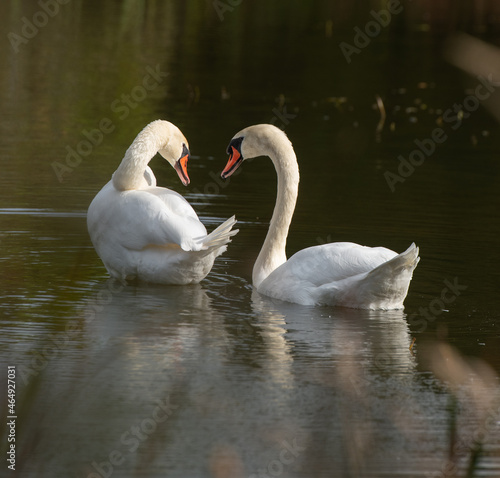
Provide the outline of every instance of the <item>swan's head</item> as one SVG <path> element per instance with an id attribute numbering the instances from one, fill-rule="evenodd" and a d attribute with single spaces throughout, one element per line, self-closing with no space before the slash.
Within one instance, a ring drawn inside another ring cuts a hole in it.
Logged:
<path id="1" fill-rule="evenodd" d="M 291 145 L 285 133 L 278 128 L 270 124 L 261 124 L 248 127 L 239 132 L 233 137 L 228 146 L 227 151 L 229 158 L 225 168 L 220 176 L 225 179 L 231 176 L 241 164 L 245 160 L 260 156 L 267 155 L 274 158 L 278 149 L 284 144 Z"/>
<path id="2" fill-rule="evenodd" d="M 189 148 L 187 140 L 179 129 L 170 122 L 162 120 L 155 120 L 147 125 L 138 135 L 127 150 L 121 163 L 112 177 L 114 187 L 120 191 L 139 189 L 156 185 L 154 175 L 148 164 L 153 157 L 158 153 L 176 170 L 182 183 L 186 186 L 190 182 L 187 170 L 187 165 L 189 158 Z"/>
<path id="3" fill-rule="evenodd" d="M 185 186 L 189 184 L 190 180 L 187 171 L 187 166 L 189 159 L 190 153 L 186 142 L 182 142 L 182 144 L 178 147 L 172 148 L 170 142 L 165 148 L 158 151 L 160 155 L 166 159 L 172 166 L 176 171 L 181 181 Z"/>
<path id="4" fill-rule="evenodd" d="M 183 185 L 189 185 L 190 181 L 187 171 L 187 166 L 190 155 L 188 143 L 181 131 L 174 124 L 162 120 L 162 125 L 169 131 L 162 132 L 162 137 L 166 141 L 159 148 L 158 153 L 171 164 L 176 171 Z"/>

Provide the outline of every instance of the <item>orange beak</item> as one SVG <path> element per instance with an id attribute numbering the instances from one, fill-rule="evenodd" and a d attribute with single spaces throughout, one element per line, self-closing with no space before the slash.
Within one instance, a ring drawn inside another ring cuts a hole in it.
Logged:
<path id="1" fill-rule="evenodd" d="M 231 151 L 229 159 L 221 175 L 222 179 L 226 179 L 231 176 L 241 163 L 243 158 L 239 151 L 233 146 L 231 146 Z"/>
<path id="2" fill-rule="evenodd" d="M 184 186 L 187 186 L 190 182 L 190 180 L 187 171 L 187 165 L 189 158 L 189 152 L 186 146 L 184 144 L 183 152 L 183 156 L 176 161 L 174 168 L 177 172 L 180 179 Z"/>

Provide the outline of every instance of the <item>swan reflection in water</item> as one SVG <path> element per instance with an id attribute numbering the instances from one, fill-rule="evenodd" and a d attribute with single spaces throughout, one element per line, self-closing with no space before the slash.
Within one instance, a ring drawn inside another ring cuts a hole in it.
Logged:
<path id="1" fill-rule="evenodd" d="M 110 281 L 102 284 L 86 301 L 81 337 L 46 369 L 52 378 L 50 389 L 37 396 L 36 407 L 41 419 L 33 422 L 34 451 L 57 476 L 72 468 L 80 477 L 96 471 L 94 464 L 104 468 L 114 450 L 124 459 L 113 470 L 123 478 L 160 469 L 162 476 L 218 476 L 221 469 L 229 469 L 233 477 L 253 476 L 281 469 L 284 476 L 303 476 L 306 469 L 309 475 L 345 473 L 360 477 L 368 471 L 391 474 L 439 469 L 448 445 L 447 396 L 436 392 L 436 382 L 417 373 L 416 360 L 409 349 L 410 335 L 403 311 L 368 311 L 300 306 L 266 298 L 235 277 L 215 275 L 205 290 L 204 285 L 178 286 L 121 285 Z M 43 427 L 44 440 L 36 440 L 38 427 Z M 61 451 L 56 456 L 49 452 L 55 448 Z"/>
<path id="2" fill-rule="evenodd" d="M 255 291 L 252 295 L 252 306 L 263 325 L 262 332 L 268 345 L 269 356 L 263 359 L 276 377 L 287 376 L 292 410 L 304 420 L 296 420 L 296 436 L 301 437 L 304 448 L 301 470 L 341 470 L 349 476 L 364 476 L 378 474 L 397 476 L 410 473 L 423 476 L 431 472 L 446 474 L 450 468 L 478 470 L 477 461 L 486 443 L 492 455 L 483 459 L 485 468 L 497 469 L 500 454 L 499 437 L 496 427 L 500 421 L 498 377 L 484 361 L 464 357 L 449 344 L 438 342 L 424 342 L 418 358 L 410 348 L 411 336 L 405 315 L 401 310 L 373 311 L 339 308 L 302 307 L 269 298 Z M 444 383 L 451 394 L 445 393 Z"/>
<path id="3" fill-rule="evenodd" d="M 408 440 L 425 442 L 428 436 L 416 434 L 411 424 L 416 425 L 414 413 L 422 407 L 418 404 L 419 385 L 416 381 L 416 360 L 410 350 L 411 336 L 402 310 L 384 311 L 373 311 L 342 308 L 299 306 L 271 299 L 254 291 L 252 295 L 252 305 L 263 323 L 262 332 L 269 347 L 269 357 L 264 358 L 271 373 L 277 377 L 286 376 L 290 378 L 288 389 L 294 391 L 288 399 L 295 403 L 291 408 L 300 411 L 307 419 L 300 424 L 309 451 L 305 456 L 303 465 L 307 468 L 320 466 L 326 469 L 348 469 L 356 475 L 373 468 L 377 461 L 389 463 L 408 446 Z M 324 433 L 325 420 L 329 431 Z M 297 404 L 297 395 L 302 398 Z"/>

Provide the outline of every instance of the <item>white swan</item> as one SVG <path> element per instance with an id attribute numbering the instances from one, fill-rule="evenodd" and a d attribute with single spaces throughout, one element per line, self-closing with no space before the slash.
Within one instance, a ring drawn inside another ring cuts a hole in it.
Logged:
<path id="1" fill-rule="evenodd" d="M 94 198 L 88 210 L 87 219 L 88 230 L 93 244 L 110 275 L 121 280 L 137 279 L 153 283 L 170 284 L 187 284 L 200 282 L 211 270 L 215 258 L 226 250 L 226 245 L 237 231 L 230 230 L 236 221 L 234 216 L 223 223 L 209 235 L 190 204 L 177 192 L 156 186 L 156 178 L 147 164 L 158 151 L 174 168 L 185 186 L 189 183 L 187 168 L 189 153 L 187 140 L 176 126 L 166 121 L 158 120 L 149 124 L 140 132 L 126 152 L 124 158 L 110 180 Z"/>
<path id="2" fill-rule="evenodd" d="M 273 298 L 305 305 L 331 305 L 367 309 L 402 309 L 413 271 L 419 260 L 417 247 L 413 244 L 401 255 L 382 247 L 371 248 L 352 243 L 333 243 L 310 247 L 300 251 L 287 260 L 285 252 L 286 241 L 298 194 L 299 170 L 293 147 L 284 132 L 271 125 L 262 124 L 248 127 L 235 135 L 228 146 L 229 160 L 221 175 L 224 179 L 232 175 L 244 159 L 265 155 L 270 157 L 276 169 L 278 178 L 277 199 L 266 238 L 254 266 L 252 280 L 257 291 Z"/>

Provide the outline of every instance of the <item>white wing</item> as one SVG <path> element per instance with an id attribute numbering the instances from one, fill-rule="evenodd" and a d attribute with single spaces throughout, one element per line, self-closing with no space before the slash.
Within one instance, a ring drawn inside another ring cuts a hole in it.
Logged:
<path id="1" fill-rule="evenodd" d="M 107 242 L 115 242 L 128 249 L 135 250 L 141 250 L 150 246 L 169 246 L 176 245 L 186 251 L 201 250 L 200 239 L 207 235 L 207 231 L 190 205 L 183 197 L 174 191 L 163 188 L 152 187 L 141 190 L 117 191 L 110 182 L 98 194 L 89 208 L 89 230 L 93 231 L 93 238 L 98 242 L 100 237 L 105 237 Z"/>
<path id="2" fill-rule="evenodd" d="M 293 255 L 282 267 L 286 266 L 292 274 L 316 286 L 320 286 L 329 282 L 337 281 L 369 271 L 395 257 L 397 253 L 383 247 L 368 247 L 346 242 L 333 243 L 310 247 L 302 250 Z"/>

